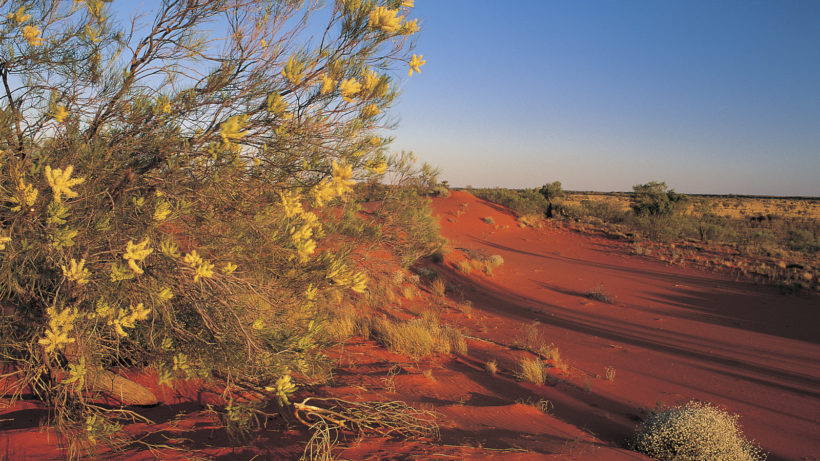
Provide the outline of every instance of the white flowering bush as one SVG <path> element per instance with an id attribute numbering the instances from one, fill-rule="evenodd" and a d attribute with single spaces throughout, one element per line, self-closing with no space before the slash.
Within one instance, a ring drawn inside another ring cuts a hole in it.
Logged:
<path id="1" fill-rule="evenodd" d="M 18 398 L 26 388 L 52 406 L 52 423 L 73 441 L 110 440 L 126 410 L 93 405 L 95 394 L 110 390 L 118 368 L 152 368 L 164 382 L 195 377 L 241 383 L 287 405 L 301 378 L 322 374 L 322 312 L 345 297 L 354 298 L 368 289 L 368 275 L 355 248 L 380 242 L 402 254 L 421 255 L 432 242 L 434 230 L 422 202 L 413 206 L 430 241 L 384 239 L 391 222 L 360 223 L 358 183 L 376 183 L 385 175 L 398 172 L 408 183 L 408 158 L 388 156 L 387 111 L 397 96 L 395 77 L 419 72 L 424 58 L 410 53 L 419 21 L 410 18 L 411 0 L 340 0 L 327 2 L 284 0 L 221 0 L 163 1 L 145 22 L 118 19 L 106 0 L 13 0 L 0 4 L 0 311 L 0 355 L 9 392 Z M 126 403 L 151 404 L 151 397 L 135 387 Z M 406 192 L 386 194 L 387 209 L 398 207 Z"/>
<path id="2" fill-rule="evenodd" d="M 765 455 L 756 445 L 744 438 L 739 426 L 737 415 L 731 415 L 720 409 L 707 403 L 689 402 L 684 405 L 665 408 L 651 414 L 637 429 L 631 442 L 635 450 L 660 460 L 691 461 L 711 460 L 730 461 L 753 461 L 766 459 Z"/>

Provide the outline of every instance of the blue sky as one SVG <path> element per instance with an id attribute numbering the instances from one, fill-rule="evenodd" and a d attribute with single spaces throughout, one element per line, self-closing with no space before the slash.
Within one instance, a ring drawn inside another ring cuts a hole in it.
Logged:
<path id="1" fill-rule="evenodd" d="M 820 196 L 820 1 L 807 1 L 503 1 L 417 0 L 412 16 L 420 18 L 422 26 L 416 49 L 428 61 L 421 75 L 404 80 L 402 96 L 394 111 L 400 122 L 394 148 L 414 151 L 421 159 L 439 167 L 451 185 L 533 187 L 558 179 L 571 190 L 629 190 L 635 184 L 661 179 L 681 193 L 725 193 Z"/>

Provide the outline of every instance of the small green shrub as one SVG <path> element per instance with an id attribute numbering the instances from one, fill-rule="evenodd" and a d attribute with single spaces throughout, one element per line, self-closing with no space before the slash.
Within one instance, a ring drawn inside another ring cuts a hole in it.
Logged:
<path id="1" fill-rule="evenodd" d="M 730 415 L 724 411 L 707 403 L 689 402 L 682 406 L 665 408 L 652 414 L 638 427 L 631 442 L 633 448 L 637 451 L 662 461 L 670 460 L 681 461 L 719 460 L 726 461 L 753 461 L 765 459 L 765 455 L 756 445 L 744 438 L 739 428 L 737 415 Z"/>

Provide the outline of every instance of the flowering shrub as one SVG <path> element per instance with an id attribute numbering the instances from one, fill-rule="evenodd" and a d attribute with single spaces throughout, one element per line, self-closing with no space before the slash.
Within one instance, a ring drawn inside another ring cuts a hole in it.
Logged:
<path id="1" fill-rule="evenodd" d="M 17 397 L 27 387 L 53 406 L 52 422 L 73 440 L 93 444 L 114 434 L 123 409 L 107 409 L 88 403 L 95 392 L 106 392 L 98 377 L 117 367 L 152 367 L 163 382 L 194 377 L 239 381 L 287 405 L 301 378 L 315 375 L 323 367 L 320 311 L 326 303 L 367 291 L 368 278 L 352 248 L 380 234 L 340 233 L 358 212 L 356 184 L 398 171 L 411 178 L 405 158 L 386 155 L 388 140 L 377 134 L 396 95 L 393 75 L 425 64 L 417 55 L 410 58 L 408 37 L 418 31 L 418 21 L 407 19 L 413 2 L 350 0 L 330 2 L 328 14 L 314 16 L 319 4 L 279 0 L 162 2 L 151 22 L 122 31 L 106 1 L 5 2 L 0 29 L 0 74 L 5 102 L 0 114 L 0 347 L 4 366 L 15 376 Z M 326 18 L 323 41 L 309 41 L 306 29 L 314 17 Z M 392 241 L 394 248 L 421 248 L 432 243 Z M 208 38 L 200 31 L 227 27 Z"/>
<path id="2" fill-rule="evenodd" d="M 752 461 L 765 459 L 765 455 L 751 442 L 745 439 L 738 425 L 738 416 L 729 414 L 724 411 L 709 404 L 689 401 L 686 405 L 662 409 L 652 414 L 640 426 L 633 437 L 632 444 L 635 450 L 660 460 L 705 460 L 709 459 L 729 461 Z"/>

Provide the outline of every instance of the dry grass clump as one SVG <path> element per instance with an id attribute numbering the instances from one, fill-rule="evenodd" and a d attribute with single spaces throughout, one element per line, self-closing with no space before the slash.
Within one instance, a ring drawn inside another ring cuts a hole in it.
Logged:
<path id="1" fill-rule="evenodd" d="M 523 357 L 519 364 L 520 369 L 517 374 L 517 377 L 522 380 L 540 385 L 542 385 L 546 382 L 547 376 L 545 365 L 540 359 L 536 358 L 532 359 Z"/>
<path id="2" fill-rule="evenodd" d="M 370 317 L 359 312 L 351 306 L 347 305 L 338 310 L 333 313 L 330 319 L 324 326 L 324 332 L 329 340 L 336 342 L 343 342 L 354 336 L 359 336 L 365 338 L 369 337 L 372 321 Z"/>
<path id="3" fill-rule="evenodd" d="M 525 215 L 519 216 L 517 220 L 519 227 L 523 228 L 524 227 L 528 227 L 541 228 L 541 217 L 537 215 L 533 214 L 527 214 Z"/>
<path id="4" fill-rule="evenodd" d="M 470 260 L 461 260 L 463 261 L 459 261 L 456 265 L 456 268 L 461 272 L 468 275 L 472 272 L 473 268 L 473 266 Z"/>
<path id="5" fill-rule="evenodd" d="M 440 324 L 438 317 L 434 313 L 426 312 L 420 317 L 404 322 L 397 322 L 385 319 L 376 321 L 373 327 L 375 339 L 390 349 L 399 352 L 408 354 L 415 357 L 420 357 L 434 353 L 442 353 L 446 354 L 455 353 L 464 354 L 468 351 L 466 341 L 459 331 L 449 326 Z"/>
<path id="6" fill-rule="evenodd" d="M 588 290 L 585 294 L 586 297 L 601 302 L 605 303 L 610 304 L 614 302 L 614 296 L 611 295 L 606 291 L 603 283 L 602 283 Z"/>
<path id="7" fill-rule="evenodd" d="M 605 374 L 607 381 L 612 382 L 614 382 L 616 374 L 616 369 L 610 366 L 605 369 Z"/>
<path id="8" fill-rule="evenodd" d="M 711 460 L 734 461 L 754 461 L 766 459 L 765 454 L 755 445 L 744 437 L 739 427 L 737 415 L 731 415 L 724 411 L 707 403 L 689 402 L 682 406 L 665 408 L 650 415 L 638 428 L 631 441 L 632 447 L 637 451 L 662 461 L 670 460 L 681 461 Z"/>
<path id="9" fill-rule="evenodd" d="M 494 376 L 495 375 L 496 375 L 498 370 L 497 361 L 493 359 L 486 362 L 484 366 L 485 370 L 490 374 Z"/>
<path id="10" fill-rule="evenodd" d="M 446 288 L 445 282 L 440 278 L 433 281 L 431 285 L 431 290 L 433 294 L 440 297 L 444 296 Z"/>
<path id="11" fill-rule="evenodd" d="M 495 223 L 494 219 L 490 216 L 485 217 L 481 218 L 483 222 L 490 224 L 495 224 Z"/>

